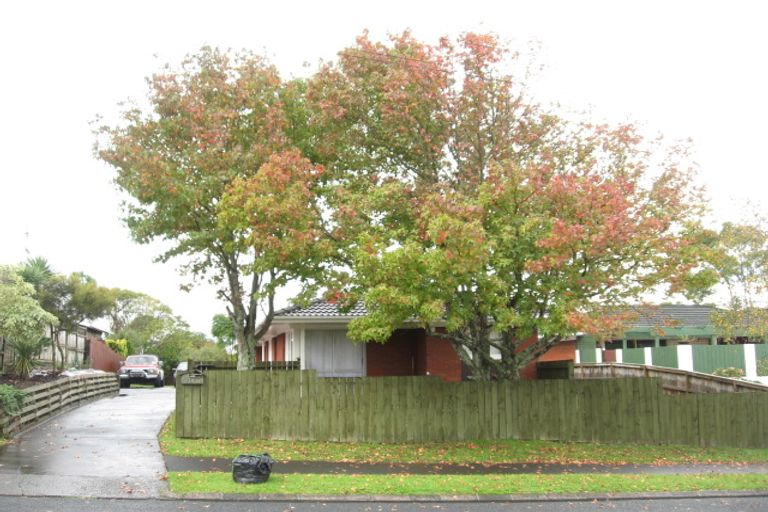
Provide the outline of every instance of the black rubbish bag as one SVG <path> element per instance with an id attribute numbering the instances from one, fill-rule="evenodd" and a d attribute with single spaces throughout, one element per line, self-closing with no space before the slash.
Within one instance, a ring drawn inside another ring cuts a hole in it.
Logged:
<path id="1" fill-rule="evenodd" d="M 233 461 L 233 478 L 236 483 L 262 483 L 267 481 L 271 473 L 272 467 L 275 461 L 266 453 L 259 455 L 239 455 Z"/>

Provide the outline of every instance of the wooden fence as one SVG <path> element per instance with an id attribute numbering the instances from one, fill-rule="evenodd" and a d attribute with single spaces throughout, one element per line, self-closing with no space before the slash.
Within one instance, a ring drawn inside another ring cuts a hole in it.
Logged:
<path id="1" fill-rule="evenodd" d="M 768 386 L 739 379 L 723 377 L 702 373 L 664 367 L 617 363 L 582 363 L 574 366 L 573 377 L 577 379 L 609 379 L 633 377 L 657 378 L 661 381 L 663 389 L 668 392 L 677 393 L 722 393 L 751 391 L 764 393 L 768 392 Z"/>
<path id="2" fill-rule="evenodd" d="M 721 446 L 768 447 L 768 393 L 665 395 L 659 379 L 569 380 L 446 383 L 435 377 L 319 378 L 312 371 L 278 372 L 255 372 L 210 371 L 192 384 L 179 386 L 176 397 L 176 435 L 191 438 L 242 438 L 298 440 L 380 442 L 418 442 L 493 439 L 528 439 L 611 442 L 672 443 Z"/>
<path id="3" fill-rule="evenodd" d="M 0 435 L 7 437 L 23 429 L 64 409 L 102 396 L 115 395 L 119 392 L 119 385 L 115 374 L 99 374 L 95 375 L 86 375 L 62 379 L 34 386 L 24 389 L 25 395 L 22 409 L 18 415 L 6 416 L 0 411 Z"/>
<path id="4" fill-rule="evenodd" d="M 768 385 L 768 377 L 759 362 L 768 356 L 768 343 L 760 344 L 700 345 L 679 344 L 674 346 L 667 346 L 605 350 L 598 348 L 581 348 L 577 350 L 577 361 L 581 363 L 591 363 L 612 362 L 672 368 L 711 374 L 717 370 L 731 367 L 741 369 L 745 378 Z"/>

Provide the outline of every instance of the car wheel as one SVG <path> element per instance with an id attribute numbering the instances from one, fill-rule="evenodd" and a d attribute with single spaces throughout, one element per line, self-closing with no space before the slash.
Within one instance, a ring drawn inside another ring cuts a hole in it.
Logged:
<path id="1" fill-rule="evenodd" d="M 155 382 L 155 387 L 159 388 L 164 386 L 164 382 L 163 382 L 162 378 L 158 377 Z"/>

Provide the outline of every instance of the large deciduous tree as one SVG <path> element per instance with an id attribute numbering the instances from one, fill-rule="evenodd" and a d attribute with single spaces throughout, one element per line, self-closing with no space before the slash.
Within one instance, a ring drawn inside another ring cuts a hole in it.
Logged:
<path id="1" fill-rule="evenodd" d="M 616 316 L 603 314 L 606 308 L 628 302 L 666 282 L 672 292 L 682 288 L 697 259 L 692 240 L 703 203 L 692 183 L 684 149 L 662 147 L 659 140 L 645 141 L 631 125 L 609 126 L 564 120 L 529 100 L 521 83 L 510 72 L 515 58 L 492 36 L 467 34 L 452 42 L 445 39 L 436 45 L 422 44 L 406 32 L 387 43 L 373 42 L 365 35 L 317 74 L 308 85 L 307 103 L 313 112 L 311 127 L 324 135 L 315 148 L 335 186 L 327 196 L 330 234 L 343 243 L 347 273 L 341 272 L 331 295 L 350 304 L 363 299 L 370 314 L 349 325 L 352 338 L 385 342 L 395 328 L 414 321 L 451 342 L 477 379 L 516 378 L 521 368 L 568 335 L 579 331 L 598 332 L 615 327 Z"/>
<path id="2" fill-rule="evenodd" d="M 303 86 L 300 82 L 283 83 L 275 68 L 253 54 L 230 55 L 207 48 L 186 59 L 178 71 L 167 69 L 149 79 L 149 111 L 134 108 L 126 111 L 121 126 L 101 128 L 97 154 L 117 170 L 115 183 L 132 198 L 127 204 L 125 220 L 134 237 L 140 244 L 163 239 L 170 248 L 159 257 L 163 262 L 180 255 L 188 259 L 183 269 L 196 278 L 208 278 L 218 286 L 218 293 L 227 303 L 227 313 L 233 324 L 238 350 L 238 368 L 243 369 L 252 366 L 255 342 L 267 331 L 273 316 L 275 292 L 289 280 L 300 277 L 309 284 L 318 266 L 306 265 L 303 249 L 317 250 L 308 243 L 313 234 L 304 235 L 302 211 L 286 211 L 279 187 L 304 180 L 307 185 L 297 184 L 295 190 L 312 192 L 312 183 L 320 172 L 301 156 L 310 147 L 303 105 Z M 312 198 L 294 197 L 304 209 Z M 255 207 L 242 215 L 236 210 L 243 205 Z M 286 240 L 286 236 L 296 237 L 296 242 Z M 292 252 L 285 250 L 290 242 Z"/>

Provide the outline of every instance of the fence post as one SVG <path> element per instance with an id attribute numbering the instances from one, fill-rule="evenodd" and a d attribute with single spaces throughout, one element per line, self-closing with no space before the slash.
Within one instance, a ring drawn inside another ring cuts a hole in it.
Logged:
<path id="1" fill-rule="evenodd" d="M 676 345 L 678 360 L 678 368 L 682 370 L 690 371 L 694 371 L 693 362 L 693 347 L 690 345 Z"/>
<path id="2" fill-rule="evenodd" d="M 757 377 L 757 367 L 756 346 L 753 344 L 744 344 L 742 346 L 744 351 L 745 369 L 745 377 L 748 378 L 753 379 Z"/>
<path id="3" fill-rule="evenodd" d="M 653 365 L 653 361 L 651 348 L 649 347 L 645 347 L 644 350 L 644 364 L 649 366 Z"/>

